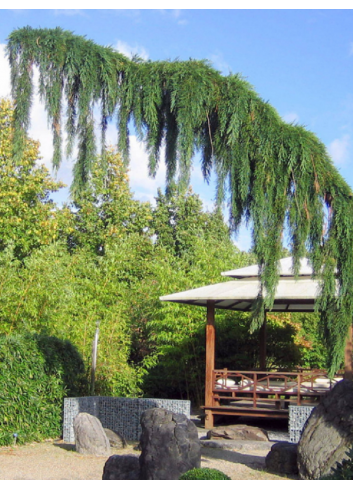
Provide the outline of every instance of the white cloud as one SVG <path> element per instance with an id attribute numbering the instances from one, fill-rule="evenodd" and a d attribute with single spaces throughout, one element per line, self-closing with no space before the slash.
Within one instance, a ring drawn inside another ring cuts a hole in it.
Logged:
<path id="1" fill-rule="evenodd" d="M 130 45 L 124 41 L 118 40 L 115 47 L 119 52 L 128 57 L 131 59 L 136 54 L 140 57 L 145 60 L 148 60 L 149 56 L 147 50 L 142 46 L 135 44 L 134 46 Z"/>
<path id="2" fill-rule="evenodd" d="M 331 156 L 333 160 L 336 165 L 344 165 L 347 161 L 349 155 L 349 151 L 351 143 L 351 139 L 349 134 L 345 134 L 340 138 L 336 139 L 330 143 L 328 149 Z"/>
<path id="3" fill-rule="evenodd" d="M 286 113 L 283 117 L 283 120 L 288 123 L 298 123 L 299 119 L 299 115 L 297 113 L 293 112 L 288 112 L 290 113 Z"/>
<path id="4" fill-rule="evenodd" d="M 220 71 L 223 75 L 227 76 L 231 72 L 231 68 L 229 64 L 225 61 L 223 54 L 219 51 L 217 51 L 211 55 L 210 54 L 209 59 L 216 69 Z"/>
<path id="5" fill-rule="evenodd" d="M 157 194 L 157 190 L 159 187 L 164 188 L 165 183 L 166 171 L 165 162 L 162 156 L 157 173 L 155 178 L 150 177 L 148 173 L 148 154 L 145 147 L 145 144 L 138 139 L 134 134 L 129 137 L 130 153 L 130 159 L 129 170 L 130 186 L 135 195 L 135 198 L 144 201 L 149 201 L 154 204 L 154 198 Z M 106 136 L 106 141 L 108 146 L 116 146 L 117 142 L 117 130 L 114 124 L 109 124 Z M 164 152 L 164 148 L 162 148 L 161 155 L 163 156 Z"/>
<path id="6" fill-rule="evenodd" d="M 132 189 L 135 194 L 135 197 L 141 200 L 147 200 L 154 204 L 154 197 L 156 197 L 158 188 L 165 188 L 166 168 L 164 158 L 161 159 L 157 173 L 155 178 L 150 177 L 148 173 L 148 156 L 143 143 L 138 140 L 136 136 L 130 136 L 130 183 Z"/>

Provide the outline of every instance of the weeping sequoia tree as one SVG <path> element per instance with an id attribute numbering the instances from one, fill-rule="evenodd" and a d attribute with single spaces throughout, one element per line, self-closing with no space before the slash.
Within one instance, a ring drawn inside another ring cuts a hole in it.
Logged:
<path id="1" fill-rule="evenodd" d="M 352 191 L 333 165 L 325 147 L 315 135 L 299 125 L 285 123 L 271 105 L 263 101 L 248 83 L 238 75 L 223 76 L 206 61 L 145 61 L 136 57 L 131 60 L 110 47 L 104 47 L 82 37 L 61 29 L 34 29 L 27 27 L 12 32 L 8 39 L 7 52 L 11 68 L 12 93 L 15 103 L 15 158 L 20 158 L 30 120 L 30 112 L 33 93 L 33 67 L 39 68 L 39 93 L 44 102 L 53 134 L 53 167 L 58 169 L 62 156 L 62 133 L 67 133 L 66 155 L 71 156 L 74 145 L 78 144 L 78 155 L 74 168 L 72 195 L 79 194 L 89 179 L 91 167 L 97 151 L 94 130 L 94 114 L 100 109 L 101 150 L 104 157 L 106 129 L 109 121 L 116 119 L 118 136 L 118 148 L 127 162 L 129 154 L 129 127 L 132 122 L 139 137 L 145 142 L 149 157 L 149 173 L 154 177 L 163 150 L 167 169 L 167 185 L 172 183 L 187 184 L 195 152 L 201 155 L 203 176 L 208 181 L 212 170 L 216 174 L 218 203 L 229 198 L 230 220 L 234 232 L 244 219 L 252 228 L 253 249 L 260 267 L 261 284 L 252 315 L 252 331 L 262 324 L 265 309 L 271 309 L 278 280 L 277 260 L 281 257 L 284 228 L 288 234 L 291 251 L 294 258 L 294 272 L 298 273 L 300 257 L 307 256 L 311 260 L 315 277 L 320 278 L 321 290 L 317 306 L 321 316 L 321 325 L 328 345 L 331 376 L 341 364 L 344 346 L 353 315 L 353 208 Z M 65 123 L 61 122 L 65 106 Z"/>

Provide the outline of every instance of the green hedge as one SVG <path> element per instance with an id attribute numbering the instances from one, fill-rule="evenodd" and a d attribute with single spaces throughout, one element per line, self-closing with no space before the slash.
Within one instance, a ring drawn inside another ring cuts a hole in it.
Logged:
<path id="1" fill-rule="evenodd" d="M 181 476 L 179 480 L 231 480 L 227 475 L 220 471 L 216 469 L 204 468 L 196 468 L 188 471 Z"/>
<path id="2" fill-rule="evenodd" d="M 0 336 L 0 445 L 8 445 L 12 443 L 16 432 L 18 443 L 23 443 L 61 436 L 61 425 L 63 398 L 68 395 L 80 395 L 84 387 L 84 370 L 83 361 L 71 343 L 52 337 L 25 334 L 27 335 Z"/>

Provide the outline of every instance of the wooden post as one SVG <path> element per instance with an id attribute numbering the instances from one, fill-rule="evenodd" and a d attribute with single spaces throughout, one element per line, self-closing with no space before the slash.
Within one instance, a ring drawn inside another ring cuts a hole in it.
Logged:
<path id="1" fill-rule="evenodd" d="M 353 376 L 352 347 L 352 340 L 353 336 L 352 334 L 353 330 L 353 326 L 349 326 L 345 349 L 345 365 L 344 378 L 347 380 L 353 380 Z"/>
<path id="2" fill-rule="evenodd" d="M 259 356 L 260 370 L 265 370 L 266 368 L 266 351 L 267 331 L 266 312 L 265 310 L 265 314 L 264 321 L 260 329 L 259 336 Z"/>
<path id="3" fill-rule="evenodd" d="M 96 321 L 96 329 L 94 339 L 92 345 L 92 357 L 91 378 L 91 396 L 94 396 L 95 390 L 95 377 L 97 358 L 98 341 L 99 337 L 99 327 L 100 321 Z"/>
<path id="4" fill-rule="evenodd" d="M 207 301 L 207 314 L 206 337 L 206 363 L 205 386 L 205 404 L 206 408 L 205 413 L 206 414 L 205 421 L 205 429 L 213 429 L 213 419 L 214 417 L 212 411 L 208 410 L 207 407 L 213 407 L 213 371 L 215 367 L 215 312 L 214 301 Z"/>

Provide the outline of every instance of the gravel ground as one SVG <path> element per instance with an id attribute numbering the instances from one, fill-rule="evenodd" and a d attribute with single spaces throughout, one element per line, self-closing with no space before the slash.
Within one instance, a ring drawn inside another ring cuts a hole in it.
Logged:
<path id="1" fill-rule="evenodd" d="M 74 444 L 65 443 L 61 440 L 52 440 L 41 443 L 33 443 L 22 446 L 0 448 L 0 480 L 14 480 L 101 480 L 106 457 L 101 457 L 82 455 L 76 452 Z M 275 421 L 255 420 L 248 418 L 240 418 L 236 421 L 242 424 L 255 425 L 264 429 L 268 432 L 270 442 L 232 442 L 225 448 L 216 448 L 202 447 L 201 466 L 219 469 L 225 473 L 234 480 L 289 480 L 289 478 L 268 473 L 265 469 L 265 458 L 270 449 L 272 443 L 288 439 L 287 426 Z M 112 449 L 112 454 L 140 454 L 134 448 L 135 443 L 129 443 L 125 449 L 117 450 Z M 200 440 L 204 438 L 207 432 L 201 425 L 201 420 L 196 416 L 191 417 L 198 428 Z"/>
<path id="2" fill-rule="evenodd" d="M 74 445 L 64 443 L 58 440 L 39 443 L 34 443 L 22 446 L 0 448 L 0 480 L 101 480 L 106 457 L 84 456 L 75 452 Z M 287 478 L 265 472 L 265 458 L 269 450 L 268 445 L 262 449 L 258 442 L 253 448 L 247 443 L 235 448 L 224 449 L 202 448 L 202 455 L 201 466 L 215 468 L 221 470 L 234 480 L 288 480 Z M 139 453 L 132 449 L 134 445 L 130 444 L 125 449 L 112 451 L 112 453 L 120 454 Z"/>

